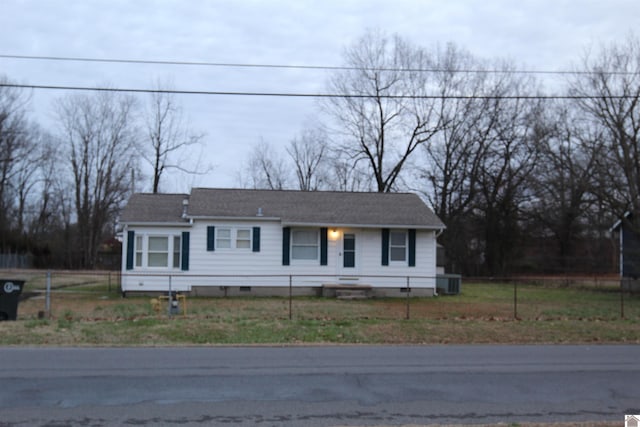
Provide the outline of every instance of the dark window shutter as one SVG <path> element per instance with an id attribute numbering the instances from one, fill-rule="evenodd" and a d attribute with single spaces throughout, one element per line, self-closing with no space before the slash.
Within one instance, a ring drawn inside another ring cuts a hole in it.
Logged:
<path id="1" fill-rule="evenodd" d="M 416 264 L 416 229 L 408 229 L 408 265 L 413 268 Z"/>
<path id="2" fill-rule="evenodd" d="M 328 228 L 320 228 L 320 265 L 325 266 L 328 264 Z"/>
<path id="3" fill-rule="evenodd" d="M 381 254 L 382 256 L 381 263 L 384 267 L 389 265 L 389 244 L 390 230 L 385 228 L 381 230 L 382 240 L 382 248 Z"/>
<path id="4" fill-rule="evenodd" d="M 190 232 L 182 232 L 182 243 L 181 241 L 182 247 L 182 261 L 181 270 L 185 271 L 189 270 L 189 258 L 190 236 Z"/>
<path id="5" fill-rule="evenodd" d="M 283 237 L 282 260 L 282 264 L 285 265 L 289 265 L 290 263 L 290 228 L 288 227 L 284 227 L 283 230 Z"/>
<path id="6" fill-rule="evenodd" d="M 135 235 L 134 231 L 127 231 L 127 241 L 126 264 L 126 270 L 132 270 L 134 266 L 134 251 Z"/>
<path id="7" fill-rule="evenodd" d="M 214 251 L 215 249 L 215 227 L 213 226 L 208 226 L 207 229 L 207 251 Z"/>
<path id="8" fill-rule="evenodd" d="M 253 239 L 252 246 L 252 251 L 255 252 L 260 252 L 260 227 L 253 227 L 253 231 L 252 235 Z"/>

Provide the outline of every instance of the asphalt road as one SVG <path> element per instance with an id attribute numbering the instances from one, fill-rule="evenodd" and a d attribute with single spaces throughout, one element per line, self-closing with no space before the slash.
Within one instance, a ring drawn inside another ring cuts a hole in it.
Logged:
<path id="1" fill-rule="evenodd" d="M 622 421 L 624 414 L 640 414 L 640 346 L 472 346 L 212 347 L 208 348 L 0 348 L 0 426 L 52 426 L 169 425 L 192 426 L 224 425 L 243 426 L 370 426 L 416 424 L 454 424 L 603 420 Z"/>

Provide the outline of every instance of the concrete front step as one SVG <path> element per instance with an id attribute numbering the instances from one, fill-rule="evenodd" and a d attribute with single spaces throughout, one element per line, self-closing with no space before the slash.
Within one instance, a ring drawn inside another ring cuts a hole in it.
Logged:
<path id="1" fill-rule="evenodd" d="M 356 285 L 334 284 L 325 284 L 322 288 L 322 296 L 327 297 L 333 297 L 341 299 L 363 299 L 370 298 L 372 294 L 372 287 L 369 285 Z"/>
<path id="2" fill-rule="evenodd" d="M 365 299 L 369 298 L 369 290 L 336 290 L 336 299 L 347 299 L 351 300 L 356 299 Z"/>

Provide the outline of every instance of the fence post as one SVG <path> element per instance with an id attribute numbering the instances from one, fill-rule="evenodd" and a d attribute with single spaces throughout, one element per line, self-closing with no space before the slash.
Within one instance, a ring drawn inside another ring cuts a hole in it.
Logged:
<path id="1" fill-rule="evenodd" d="M 408 275 L 406 278 L 406 287 L 407 293 L 406 291 L 407 296 L 406 301 L 406 320 L 410 320 L 410 278 Z"/>
<path id="2" fill-rule="evenodd" d="M 292 275 L 289 275 L 289 320 L 292 320 Z"/>
<path id="3" fill-rule="evenodd" d="M 518 304 L 517 297 L 517 280 L 514 280 L 514 320 L 518 320 L 517 305 Z"/>
<path id="4" fill-rule="evenodd" d="M 625 318 L 624 307 L 624 280 L 626 279 L 622 278 L 620 282 L 621 286 L 620 287 L 620 315 L 623 320 Z"/>
<path id="5" fill-rule="evenodd" d="M 50 299 L 51 287 L 51 272 L 47 270 L 46 277 L 46 285 L 45 306 L 45 314 L 48 319 L 51 315 L 51 303 Z"/>
<path id="6" fill-rule="evenodd" d="M 168 304 L 168 316 L 171 317 L 172 315 L 171 311 L 172 305 L 172 275 L 169 275 L 169 281 Z"/>

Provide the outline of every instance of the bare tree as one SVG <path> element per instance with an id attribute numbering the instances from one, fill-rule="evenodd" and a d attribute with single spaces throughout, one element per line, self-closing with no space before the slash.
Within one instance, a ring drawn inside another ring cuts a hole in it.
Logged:
<path id="1" fill-rule="evenodd" d="M 146 114 L 147 144 L 141 149 L 142 157 L 153 169 L 152 192 L 159 192 L 161 178 L 166 171 L 173 169 L 189 174 L 201 174 L 210 171 L 210 167 L 202 169 L 199 164 L 188 157 L 189 151 L 194 146 L 201 144 L 204 135 L 191 132 L 188 125 L 183 116 L 182 108 L 178 104 L 174 95 L 162 90 L 158 84 L 158 90 L 151 93 Z"/>
<path id="2" fill-rule="evenodd" d="M 267 189 L 280 190 L 288 188 L 288 168 L 284 158 L 266 141 L 261 140 L 261 142 L 254 146 L 249 158 L 244 169 L 247 178 L 240 178 L 242 186 L 258 189 Z"/>
<path id="3" fill-rule="evenodd" d="M 603 47 L 594 55 L 585 55 L 581 67 L 589 73 L 575 74 L 569 84 L 569 94 L 576 97 L 576 105 L 592 124 L 598 128 L 602 145 L 593 147 L 599 151 L 596 164 L 592 171 L 597 176 L 598 184 L 597 195 L 617 216 L 622 217 L 625 211 L 640 213 L 640 38 L 630 35 L 624 42 Z M 635 215 L 636 220 L 640 215 Z"/>
<path id="4" fill-rule="evenodd" d="M 440 240 L 445 245 L 450 263 L 448 267 L 451 271 L 470 270 L 462 265 L 479 263 L 478 245 L 468 245 L 469 238 L 472 234 L 472 214 L 478 201 L 480 173 L 481 168 L 489 151 L 491 135 L 495 125 L 494 117 L 487 114 L 488 106 L 491 100 L 483 97 L 491 90 L 492 83 L 484 63 L 452 44 L 448 44 L 445 48 L 437 51 L 435 67 L 438 71 L 433 74 L 434 85 L 441 100 L 438 113 L 444 126 L 421 151 L 425 159 L 416 168 L 423 194 L 433 207 L 435 212 L 448 226 Z"/>
<path id="5" fill-rule="evenodd" d="M 18 89 L 0 85 L 0 237 L 0 250 L 7 250 L 9 246 L 15 246 L 15 239 L 9 237 L 16 232 L 20 233 L 21 224 L 16 224 L 15 219 L 19 209 L 17 201 L 18 196 L 19 178 L 29 167 L 29 163 L 32 159 L 33 144 L 29 134 L 29 126 L 25 116 L 25 108 L 29 98 Z M 7 79 L 0 76 L 0 83 L 8 83 Z"/>
<path id="6" fill-rule="evenodd" d="M 299 138 L 294 138 L 286 149 L 294 166 L 299 189 L 305 191 L 316 191 L 320 189 L 325 185 L 327 180 L 326 173 L 326 165 L 328 158 L 328 147 L 327 136 L 325 132 L 319 129 L 305 129 Z"/>
<path id="7" fill-rule="evenodd" d="M 96 262 L 98 247 L 108 227 L 112 225 L 116 215 L 129 192 L 130 186 L 130 172 L 135 166 L 136 141 L 133 117 L 135 101 L 132 97 L 109 92 L 101 92 L 94 95 L 76 95 L 58 99 L 56 105 L 56 112 L 62 131 L 61 137 L 69 160 L 70 175 L 74 198 L 74 211 L 77 221 L 77 246 L 80 253 L 80 266 L 85 267 L 93 267 Z"/>
<path id="8" fill-rule="evenodd" d="M 541 141 L 548 136 L 542 119 L 544 110 L 542 102 L 522 99 L 518 97 L 534 93 L 533 80 L 507 73 L 498 77 L 487 113 L 490 118 L 490 122 L 495 124 L 489 136 L 489 148 L 480 167 L 478 184 L 480 199 L 476 205 L 477 219 L 483 232 L 484 248 L 484 272 L 492 275 L 509 273 L 517 256 L 517 250 L 521 241 L 521 229 L 520 224 L 523 207 L 530 197 L 528 184 L 530 175 L 537 161 Z"/>
<path id="9" fill-rule="evenodd" d="M 59 164 L 64 161 L 59 154 L 59 150 L 57 142 L 55 138 L 42 130 L 41 136 L 43 144 L 40 145 L 40 160 L 37 165 L 38 175 L 38 184 L 36 188 L 33 204 L 33 209 L 34 213 L 31 219 L 29 230 L 33 239 L 39 241 L 43 240 L 41 237 L 51 232 L 53 227 L 57 227 L 62 228 L 61 217 L 61 204 L 55 187 L 60 184 Z"/>
<path id="10" fill-rule="evenodd" d="M 478 185 L 480 198 L 476 204 L 476 220 L 483 232 L 484 250 L 484 273 L 493 275 L 511 273 L 514 262 L 519 255 L 517 251 L 522 241 L 522 236 L 520 223 L 522 219 L 522 210 L 529 197 L 528 183 L 539 153 L 538 146 L 544 135 L 537 130 L 543 128 L 538 125 L 540 109 L 520 100 L 510 100 L 497 107 L 502 114 L 496 119 L 497 125 L 486 157 L 480 167 Z"/>
<path id="11" fill-rule="evenodd" d="M 328 189 L 339 191 L 353 192 L 360 191 L 372 191 L 372 183 L 367 169 L 362 166 L 363 159 L 354 161 L 338 152 L 331 151 L 332 154 L 329 159 L 329 168 L 327 182 Z"/>
<path id="12" fill-rule="evenodd" d="M 49 148 L 52 144 L 50 136 L 47 132 L 44 132 L 36 123 L 30 123 L 27 130 L 23 133 L 24 140 L 21 151 L 18 157 L 14 186 L 16 195 L 17 211 L 15 216 L 17 221 L 17 230 L 21 233 L 26 233 L 28 224 L 32 221 L 28 218 L 29 213 L 30 195 L 32 199 L 34 190 L 41 182 L 41 168 L 46 161 L 51 152 Z M 34 203 L 37 203 L 37 198 L 35 198 Z"/>
<path id="13" fill-rule="evenodd" d="M 50 134 L 34 122 L 27 119 L 26 110 L 28 98 L 24 93 L 16 89 L 0 85 L 0 251 L 28 252 L 35 256 L 35 266 L 47 266 L 52 264 L 43 264 L 43 256 L 50 260 L 47 255 L 61 253 L 75 246 L 70 242 L 57 241 L 58 233 L 62 229 L 60 219 L 60 201 L 56 195 L 68 193 L 68 188 L 54 189 L 52 184 L 65 174 L 60 171 L 61 160 L 57 155 L 58 142 L 52 140 Z M 0 83 L 7 81 L 3 78 Z"/>
<path id="14" fill-rule="evenodd" d="M 447 45 L 436 57 L 433 87 L 437 89 L 440 101 L 437 112 L 442 127 L 424 147 L 425 161 L 417 170 L 423 183 L 424 193 L 436 212 L 449 227 L 441 237 L 451 261 L 450 268 L 470 274 L 490 273 L 495 274 L 504 273 L 513 263 L 520 234 L 521 209 L 528 196 L 528 178 L 536 160 L 539 141 L 544 137 L 541 122 L 541 104 L 518 98 L 533 93 L 533 80 L 512 73 L 513 66 L 509 63 L 499 62 L 489 68 L 501 72 L 488 72 L 489 66 L 452 45 Z"/>
<path id="15" fill-rule="evenodd" d="M 426 143 L 442 127 L 436 109 L 437 100 L 422 96 L 429 93 L 428 74 L 418 70 L 429 68 L 430 60 L 425 52 L 410 45 L 398 36 L 389 38 L 379 32 L 370 31 L 345 52 L 345 65 L 350 68 L 336 73 L 329 82 L 329 92 L 345 96 L 327 98 L 324 107 L 338 125 L 342 142 L 338 151 L 344 153 L 352 163 L 365 159 L 378 192 L 388 192 L 396 188 L 404 167 L 416 149 Z"/>
<path id="16" fill-rule="evenodd" d="M 594 223 L 588 224 L 588 214 L 598 202 L 592 190 L 597 187 L 593 171 L 601 154 L 600 145 L 601 138 L 598 129 L 582 118 L 583 114 L 569 103 L 557 101 L 554 105 L 547 101 L 546 110 L 548 112 L 546 120 L 549 126 L 549 138 L 543 139 L 540 145 L 539 159 L 530 177 L 530 185 L 533 196 L 527 212 L 531 220 L 531 228 L 547 240 L 550 236 L 555 244 L 550 246 L 550 254 L 545 262 L 547 271 L 554 268 L 565 273 L 570 269 L 570 259 L 575 256 L 578 240 L 594 227 Z"/>
<path id="17" fill-rule="evenodd" d="M 438 52 L 437 71 L 434 75 L 442 101 L 438 114 L 442 117 L 441 121 L 446 124 L 432 139 L 431 143 L 424 146 L 425 161 L 416 169 L 420 176 L 424 180 L 428 190 L 424 191 L 425 196 L 441 219 L 447 221 L 469 210 L 477 194 L 477 185 L 479 168 L 488 151 L 491 133 L 495 125 L 494 118 L 487 114 L 488 106 L 491 100 L 483 97 L 490 91 L 490 80 L 483 64 L 468 53 L 449 43 L 444 51 Z"/>

